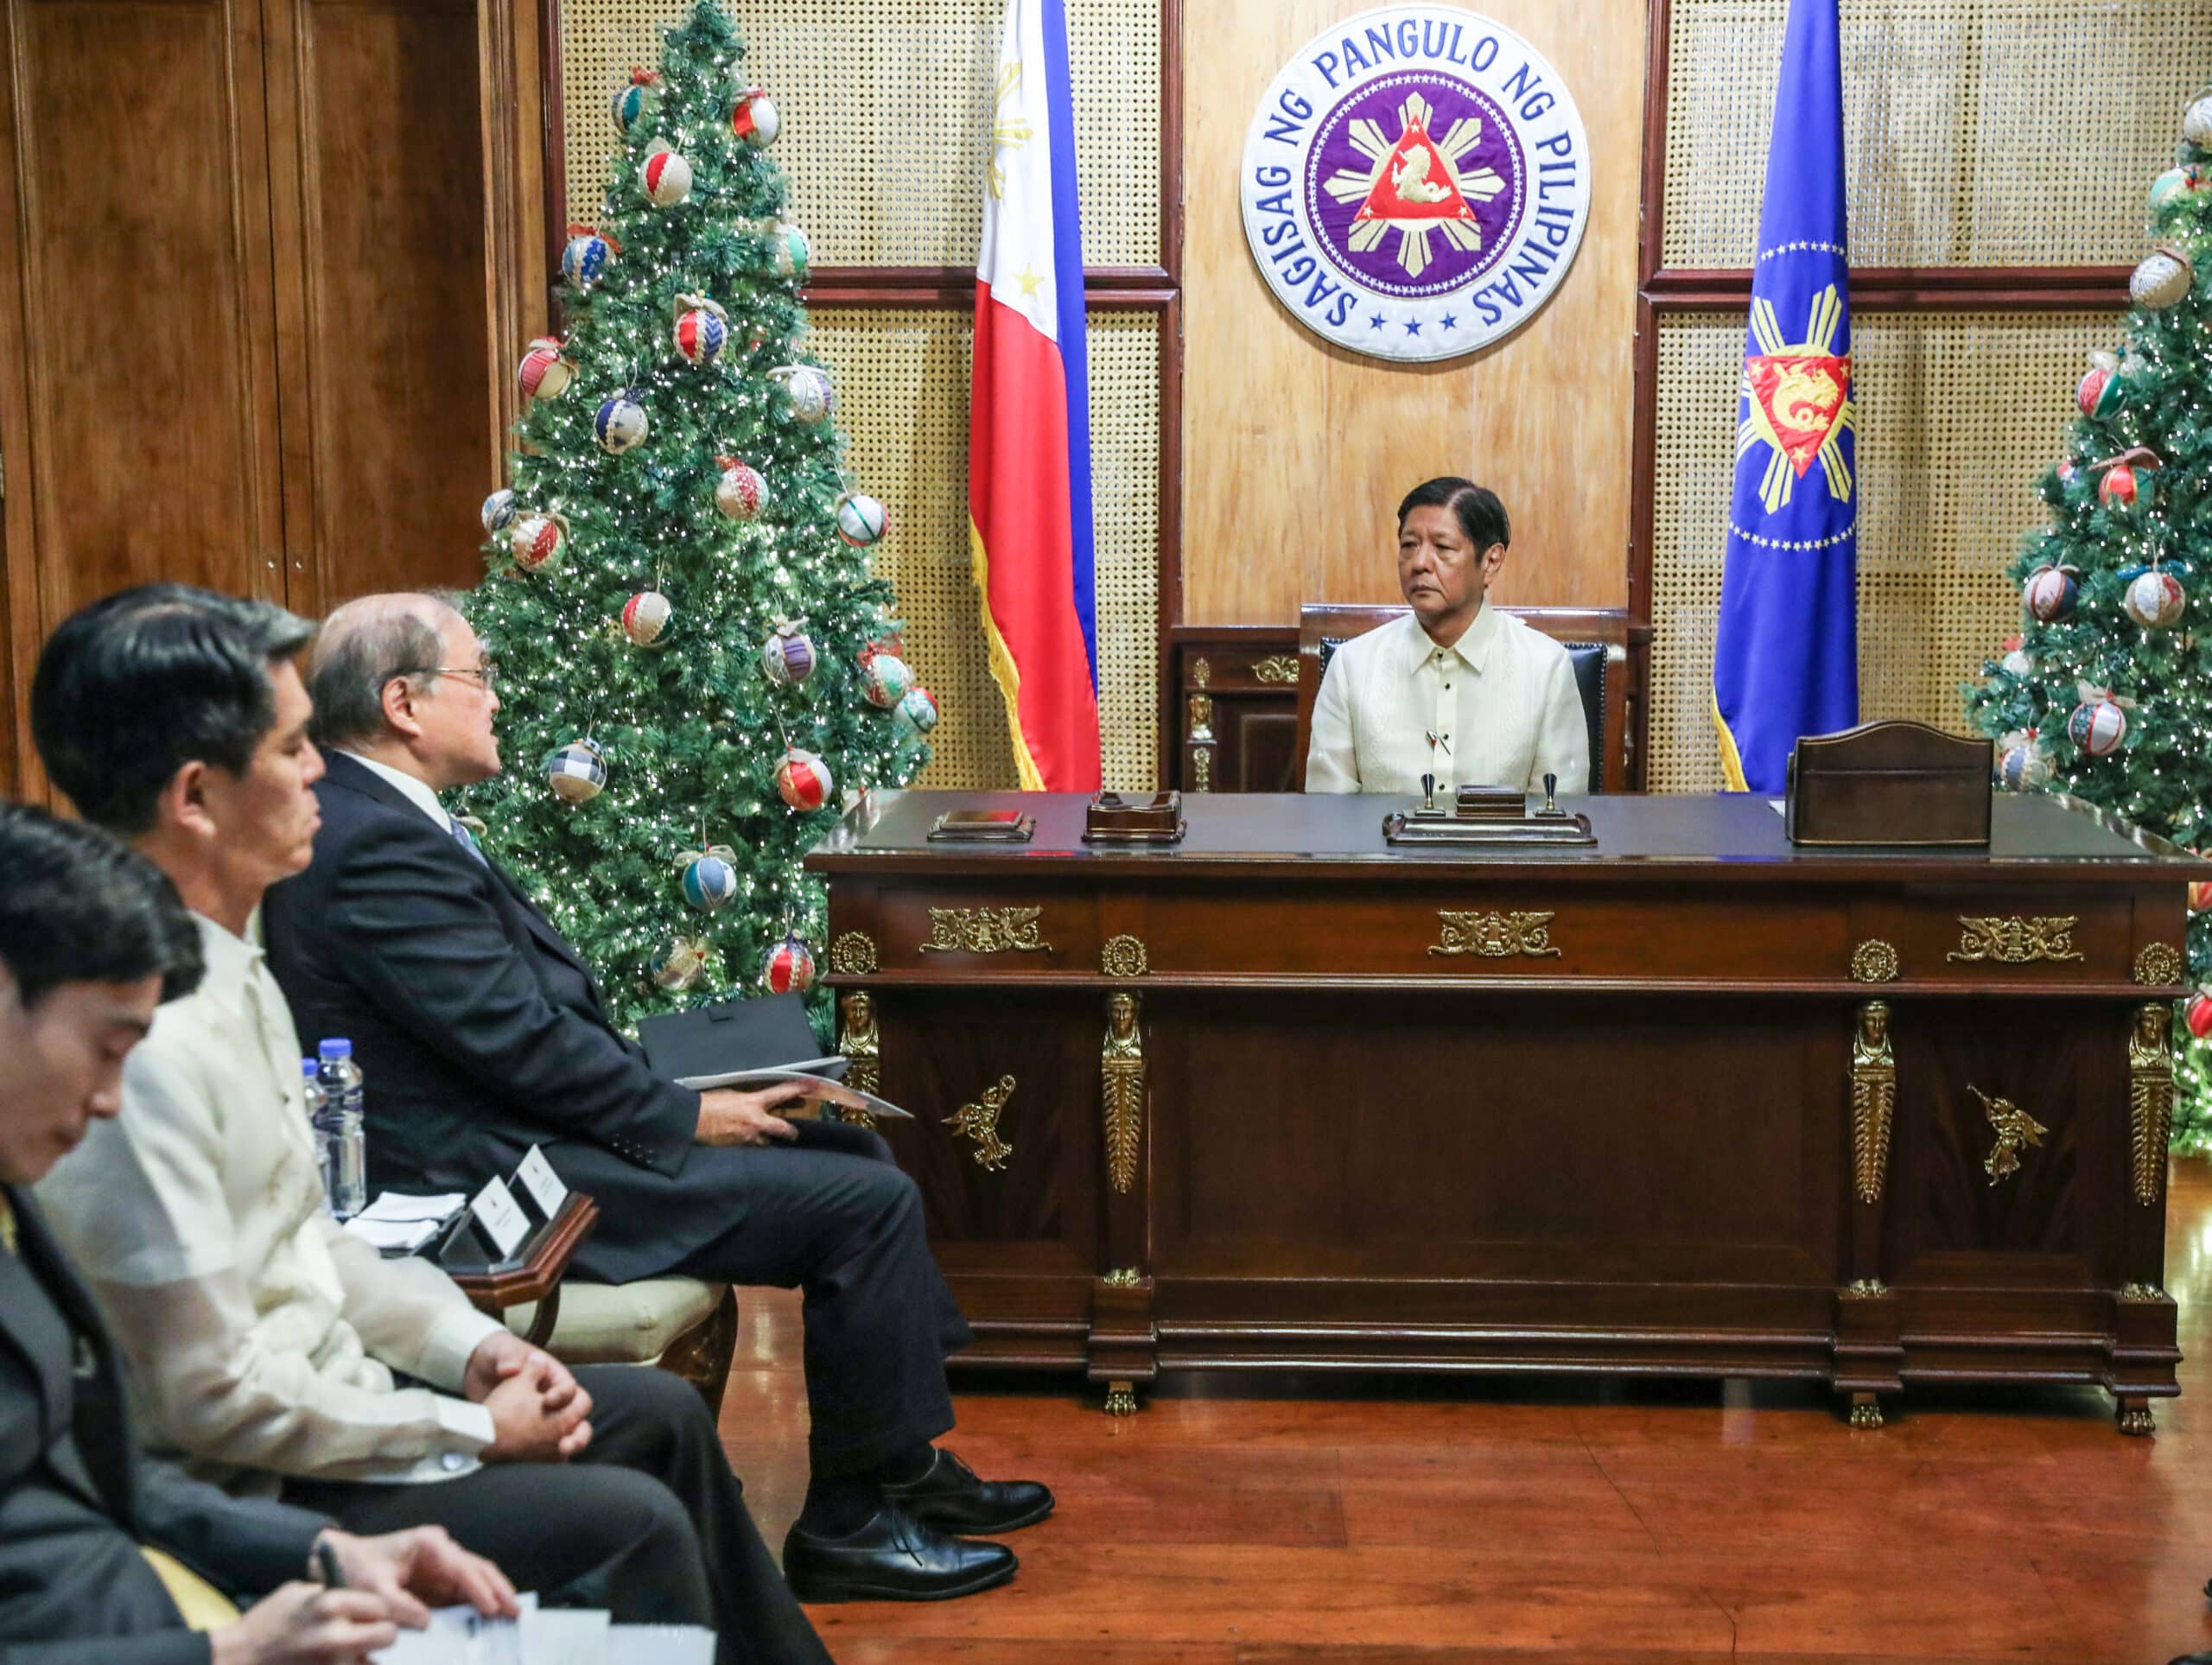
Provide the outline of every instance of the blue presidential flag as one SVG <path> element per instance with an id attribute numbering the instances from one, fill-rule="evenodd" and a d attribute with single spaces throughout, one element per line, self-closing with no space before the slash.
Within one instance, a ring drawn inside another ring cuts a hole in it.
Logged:
<path id="1" fill-rule="evenodd" d="M 1839 0 L 1790 0 L 1775 107 L 1740 395 L 1736 467 L 1713 671 L 1713 706 L 1727 782 L 1733 790 L 1781 791 L 1791 748 L 1799 736 L 1841 730 L 1857 722 L 1855 461 Z"/>

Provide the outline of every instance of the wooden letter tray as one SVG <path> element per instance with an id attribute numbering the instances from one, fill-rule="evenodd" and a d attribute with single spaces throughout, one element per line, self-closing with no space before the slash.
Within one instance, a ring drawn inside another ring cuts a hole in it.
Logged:
<path id="1" fill-rule="evenodd" d="M 1112 791 L 1095 793 L 1086 806 L 1084 840 L 1088 842 L 1134 842 L 1171 843 L 1180 840 L 1185 829 L 1179 791 L 1159 791 L 1147 799 L 1137 799 Z"/>
<path id="2" fill-rule="evenodd" d="M 1991 838 L 1993 745 L 1988 740 L 1957 737 L 1912 721 L 1870 722 L 1840 734 L 1800 738 L 1789 757 L 1785 813 L 1786 836 L 1796 844 L 1815 846 L 1987 847 Z"/>

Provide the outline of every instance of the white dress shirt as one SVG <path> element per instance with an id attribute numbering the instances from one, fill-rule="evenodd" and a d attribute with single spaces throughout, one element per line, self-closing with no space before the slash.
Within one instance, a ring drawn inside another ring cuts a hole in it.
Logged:
<path id="1" fill-rule="evenodd" d="M 475 1310 L 442 1270 L 422 1260 L 384 1260 L 328 1216 L 306 1114 L 298 1033 L 260 948 L 197 915 L 207 974 L 194 995 L 165 1004 L 125 1064 L 121 1116 L 93 1124 L 82 1145 L 57 1166 L 36 1193 L 133 1366 L 132 1392 L 151 1443 L 181 1454 L 196 1474 L 237 1490 L 274 1490 L 276 1475 L 345 1480 L 436 1480 L 474 1471 L 495 1432 L 486 1408 L 457 1396 L 468 1357 L 499 1325 Z M 446 1390 L 395 1385 L 395 1370 Z"/>
<path id="2" fill-rule="evenodd" d="M 1560 643 L 1486 603 L 1452 647 L 1438 647 L 1411 612 L 1344 644 L 1333 653 L 1315 702 L 1305 787 L 1308 792 L 1419 793 L 1422 774 L 1433 772 L 1440 794 L 1462 785 L 1485 785 L 1540 791 L 1544 773 L 1554 774 L 1560 792 L 1585 792 L 1589 778 L 1588 728 L 1567 652 Z"/>
<path id="3" fill-rule="evenodd" d="M 343 753 L 393 786 L 413 803 L 442 829 L 450 833 L 454 821 L 440 802 L 435 789 L 419 778 L 347 749 Z"/>

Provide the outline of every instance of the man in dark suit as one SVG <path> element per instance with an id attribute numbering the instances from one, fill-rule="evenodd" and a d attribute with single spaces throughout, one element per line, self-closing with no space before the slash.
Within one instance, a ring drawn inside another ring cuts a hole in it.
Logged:
<path id="1" fill-rule="evenodd" d="M 514 1612 L 513 1592 L 497 1569 L 430 1527 L 363 1539 L 337 1531 L 325 1516 L 270 1502 L 242 1501 L 137 1455 L 127 1420 L 117 1357 L 94 1306 L 31 1202 L 29 1188 L 79 1142 L 92 1120 L 117 1115 L 122 1063 L 162 1001 L 190 991 L 201 975 L 199 937 L 167 880 L 106 835 L 15 804 L 0 806 L 0 1657 L 25 1665 L 302 1665 L 355 1661 L 393 1643 L 397 1623 L 422 1625 L 427 1601 L 470 1600 L 484 1613 Z M 308 1582 L 318 1544 L 327 1547 L 347 1589 Z M 229 1598 L 266 1596 L 241 1617 Z"/>
<path id="2" fill-rule="evenodd" d="M 602 1219 L 575 1261 L 583 1276 L 616 1282 L 672 1273 L 804 1289 L 812 1475 L 804 1508 L 785 1543 L 785 1573 L 802 1600 L 936 1598 L 981 1591 L 1013 1575 L 1012 1552 L 948 1535 L 1004 1532 L 1045 1518 L 1053 1499 L 1036 1483 L 987 1483 L 931 1443 L 953 1425 L 944 1360 L 970 1336 L 928 1251 L 917 1190 L 873 1132 L 829 1123 L 797 1129 L 776 1115 L 778 1094 L 687 1090 L 658 1077 L 609 1024 L 590 973 L 535 904 L 442 808 L 435 794 L 497 773 L 495 669 L 467 621 L 441 598 L 398 594 L 350 602 L 327 620 L 309 670 L 316 739 L 328 755 L 312 865 L 269 893 L 264 915 L 270 963 L 304 1037 L 347 1036 L 366 1075 L 371 1172 L 379 1182 L 431 1190 L 474 1189 L 541 1144 L 556 1172 L 600 1201 Z"/>

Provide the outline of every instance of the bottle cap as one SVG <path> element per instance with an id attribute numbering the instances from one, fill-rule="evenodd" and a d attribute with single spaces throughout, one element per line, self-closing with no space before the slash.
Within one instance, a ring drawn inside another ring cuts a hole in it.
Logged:
<path id="1" fill-rule="evenodd" d="M 304 1077 L 312 1077 L 316 1075 L 318 1069 L 318 1059 L 315 1058 L 302 1058 L 302 1073 Z"/>
<path id="2" fill-rule="evenodd" d="M 353 1050 L 350 1039 L 323 1039 L 319 1044 L 319 1055 L 325 1062 L 351 1058 Z"/>

